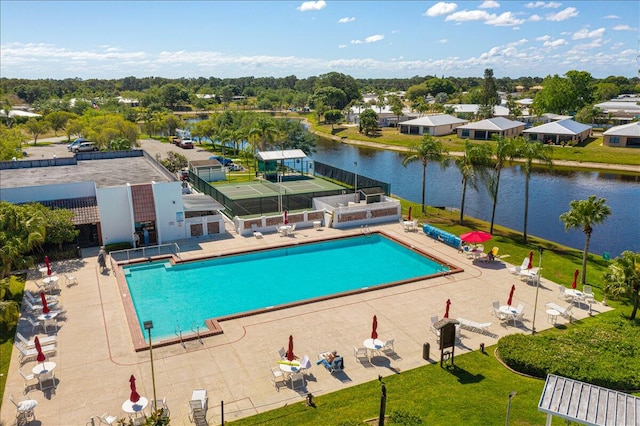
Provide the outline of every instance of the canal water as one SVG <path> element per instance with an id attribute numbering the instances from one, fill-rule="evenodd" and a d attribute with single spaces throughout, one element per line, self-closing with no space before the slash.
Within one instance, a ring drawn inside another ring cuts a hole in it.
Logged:
<path id="1" fill-rule="evenodd" d="M 585 235 L 580 228 L 565 231 L 559 215 L 569 210 L 569 201 L 585 199 L 591 195 L 605 198 L 613 213 L 603 224 L 594 226 L 589 251 L 596 254 L 609 253 L 613 258 L 625 250 L 640 252 L 640 176 L 621 175 L 614 172 L 557 170 L 549 171 L 540 169 L 533 173 L 530 180 L 529 199 L 528 236 L 535 236 L 579 249 L 584 249 Z M 393 194 L 416 203 L 421 203 L 421 186 L 422 166 L 420 162 L 409 163 L 406 168 L 402 166 L 403 153 L 353 146 L 320 137 L 311 159 L 354 172 L 357 161 L 357 173 L 389 183 Z M 524 220 L 524 192 L 525 180 L 519 165 L 502 170 L 495 220 L 497 224 L 522 232 Z M 442 170 L 436 162 L 427 165 L 426 204 L 460 209 L 462 188 L 460 172 L 453 163 Z M 484 186 L 480 185 L 477 192 L 468 186 L 465 204 L 465 214 L 489 222 L 491 218 L 492 200 Z"/>

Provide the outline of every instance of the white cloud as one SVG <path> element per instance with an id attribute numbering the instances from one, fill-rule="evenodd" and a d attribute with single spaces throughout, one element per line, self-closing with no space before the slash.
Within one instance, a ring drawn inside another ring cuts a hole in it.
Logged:
<path id="1" fill-rule="evenodd" d="M 537 1 L 535 2 L 531 2 L 526 4 L 525 7 L 528 8 L 559 8 L 561 5 L 561 3 L 551 1 L 547 3 L 543 1 Z"/>
<path id="2" fill-rule="evenodd" d="M 607 15 L 602 18 L 604 19 L 620 19 L 620 16 L 615 15 L 611 14 L 609 15 Z"/>
<path id="3" fill-rule="evenodd" d="M 626 25 L 618 25 L 613 27 L 612 29 L 616 31 L 631 31 L 635 29 L 631 27 L 630 26 L 625 24 Z"/>
<path id="4" fill-rule="evenodd" d="M 551 36 L 547 35 L 542 36 L 538 37 L 534 40 L 539 41 L 547 41 L 551 39 Z"/>
<path id="5" fill-rule="evenodd" d="M 525 22 L 525 20 L 516 18 L 511 12 L 505 12 L 498 16 L 493 15 L 488 19 L 484 22 L 489 25 L 500 26 L 510 26 L 519 25 Z"/>
<path id="6" fill-rule="evenodd" d="M 558 22 L 562 21 L 578 16 L 579 13 L 575 7 L 569 7 L 565 9 L 554 14 L 551 14 L 546 17 L 546 20 L 551 21 Z"/>
<path id="7" fill-rule="evenodd" d="M 525 38 L 524 38 L 517 41 L 508 43 L 507 46 L 510 47 L 515 47 L 523 45 L 527 43 L 529 41 Z"/>
<path id="8" fill-rule="evenodd" d="M 344 24 L 342 23 L 347 23 L 355 21 L 356 18 L 354 17 L 345 17 L 340 19 L 339 18 L 338 23 Z"/>
<path id="9" fill-rule="evenodd" d="M 400 32 L 400 30 L 393 30 L 392 29 L 391 34 L 395 34 Z"/>
<path id="10" fill-rule="evenodd" d="M 351 40 L 350 43 L 353 44 L 361 44 L 362 42 L 363 41 L 359 40 L 355 39 L 357 40 Z"/>
<path id="11" fill-rule="evenodd" d="M 377 34 L 365 38 L 364 42 L 367 43 L 371 43 L 383 40 L 385 36 Z"/>
<path id="12" fill-rule="evenodd" d="M 347 45 L 342 44 L 337 47 L 340 49 L 348 48 L 347 47 Z"/>
<path id="13" fill-rule="evenodd" d="M 501 6 L 500 5 L 497 1 L 491 0 L 486 0 L 479 6 L 477 6 L 481 9 L 493 8 L 497 8 Z"/>
<path id="14" fill-rule="evenodd" d="M 540 16 L 536 14 L 534 14 L 529 17 L 529 21 L 536 22 L 538 22 L 542 20 L 543 18 Z"/>
<path id="15" fill-rule="evenodd" d="M 448 42 L 448 39 L 445 38 L 443 39 L 438 40 L 438 43 L 440 43 L 444 44 Z"/>
<path id="16" fill-rule="evenodd" d="M 319 0 L 317 1 L 307 1 L 302 3 L 297 9 L 301 11 L 302 12 L 316 10 L 320 10 L 326 7 L 326 2 L 323 0 Z"/>
<path id="17" fill-rule="evenodd" d="M 469 11 L 465 9 L 464 11 L 456 12 L 449 15 L 445 18 L 445 21 L 449 21 L 462 22 L 470 21 L 485 20 L 489 19 L 492 15 L 485 11 L 477 10 L 473 10 Z"/>
<path id="18" fill-rule="evenodd" d="M 454 12 L 458 7 L 456 3 L 439 2 L 434 5 L 427 10 L 424 14 L 425 16 L 434 17 L 448 14 Z"/>
<path id="19" fill-rule="evenodd" d="M 550 41 L 548 40 L 543 43 L 544 48 L 545 47 L 549 47 L 554 48 L 566 45 L 569 43 L 566 40 L 562 39 L 558 39 L 554 41 Z"/>
<path id="20" fill-rule="evenodd" d="M 600 28 L 596 30 L 591 31 L 587 31 L 589 30 L 583 28 L 573 34 L 572 39 L 574 40 L 587 39 L 602 38 L 603 35 L 605 31 L 605 28 Z"/>

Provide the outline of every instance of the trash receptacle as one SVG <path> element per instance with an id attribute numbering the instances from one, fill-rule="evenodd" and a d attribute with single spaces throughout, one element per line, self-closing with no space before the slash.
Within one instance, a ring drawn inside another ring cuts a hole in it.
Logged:
<path id="1" fill-rule="evenodd" d="M 430 350 L 430 343 L 427 342 L 423 344 L 423 359 L 425 360 L 429 360 L 430 358 L 429 354 Z"/>

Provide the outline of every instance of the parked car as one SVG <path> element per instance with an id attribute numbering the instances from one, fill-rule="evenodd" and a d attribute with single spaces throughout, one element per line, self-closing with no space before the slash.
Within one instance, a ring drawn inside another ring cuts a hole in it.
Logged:
<path id="1" fill-rule="evenodd" d="M 233 162 L 231 159 L 222 157 L 223 156 L 212 156 L 208 158 L 211 160 L 216 160 L 222 164 L 223 166 L 227 166 L 233 163 Z"/>
<path id="2" fill-rule="evenodd" d="M 243 169 L 243 167 L 241 165 L 233 163 L 231 163 L 227 166 L 230 172 L 231 171 L 242 171 Z"/>
<path id="3" fill-rule="evenodd" d="M 82 142 L 77 146 L 72 148 L 72 152 L 76 153 L 79 152 L 85 152 L 96 151 L 99 149 L 91 142 Z"/>
<path id="4" fill-rule="evenodd" d="M 88 140 L 84 138 L 77 138 L 71 143 L 67 145 L 67 150 L 70 152 L 72 152 L 74 148 L 79 146 L 80 144 L 84 142 L 88 142 Z"/>
<path id="5" fill-rule="evenodd" d="M 194 148 L 194 145 L 192 140 L 188 139 L 183 139 L 179 142 L 179 146 L 184 149 L 190 149 Z"/>

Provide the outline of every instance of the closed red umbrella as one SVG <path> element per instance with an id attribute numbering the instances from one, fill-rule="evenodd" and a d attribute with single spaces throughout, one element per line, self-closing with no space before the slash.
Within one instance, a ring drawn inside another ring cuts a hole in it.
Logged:
<path id="1" fill-rule="evenodd" d="M 287 225 L 288 223 L 288 213 L 285 209 L 284 214 L 284 224 Z"/>
<path id="2" fill-rule="evenodd" d="M 40 363 L 44 362 L 46 358 L 42 350 L 39 340 L 40 339 L 36 336 L 34 340 L 35 347 L 37 351 L 37 362 L 41 362 Z"/>
<path id="3" fill-rule="evenodd" d="M 572 288 L 575 289 L 576 289 L 577 285 L 577 279 L 579 275 L 579 271 L 577 268 L 574 273 L 574 278 L 572 284 Z"/>
<path id="4" fill-rule="evenodd" d="M 377 325 L 378 325 L 377 321 L 377 317 L 378 316 L 374 315 L 373 319 L 371 335 L 371 338 L 375 340 L 378 336 L 377 331 Z"/>
<path id="5" fill-rule="evenodd" d="M 49 259 L 48 256 L 45 256 L 44 260 L 46 265 L 47 270 L 47 274 L 49 277 L 52 273 L 52 272 Z"/>
<path id="6" fill-rule="evenodd" d="M 137 393 L 136 388 L 135 379 L 134 375 L 131 375 L 129 380 L 130 384 L 131 392 L 129 400 L 134 403 L 138 402 L 140 399 L 140 395 Z"/>
<path id="7" fill-rule="evenodd" d="M 294 352 L 293 349 L 294 347 L 292 334 L 289 337 L 288 349 L 286 355 L 287 360 L 289 361 L 293 361 L 295 358 Z"/>
<path id="8" fill-rule="evenodd" d="M 476 244 L 485 242 L 492 239 L 492 234 L 482 231 L 472 231 L 467 233 L 460 235 L 460 239 L 468 243 Z"/>
<path id="9" fill-rule="evenodd" d="M 449 316 L 449 310 L 451 303 L 450 299 L 447 299 L 446 304 L 446 309 L 445 313 L 443 317 L 446 318 L 450 317 Z"/>
<path id="10" fill-rule="evenodd" d="M 50 310 L 48 307 L 45 293 L 42 291 L 41 290 L 40 294 L 42 306 L 43 306 L 42 311 L 45 315 L 46 314 L 50 312 Z"/>
<path id="11" fill-rule="evenodd" d="M 515 290 L 515 285 L 512 285 L 507 302 L 507 305 L 511 307 L 513 295 Z"/>
<path id="12" fill-rule="evenodd" d="M 533 255 L 533 251 L 530 251 L 529 256 L 529 261 L 527 267 L 527 269 L 532 269 L 533 265 L 532 266 Z"/>
<path id="13" fill-rule="evenodd" d="M 408 215 L 407 220 L 410 221 L 411 221 L 411 219 L 412 207 L 410 206 L 408 211 Z"/>

